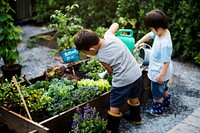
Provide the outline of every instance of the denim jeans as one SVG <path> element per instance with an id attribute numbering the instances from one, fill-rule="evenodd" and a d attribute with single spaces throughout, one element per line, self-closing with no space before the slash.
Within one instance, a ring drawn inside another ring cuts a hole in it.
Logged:
<path id="1" fill-rule="evenodd" d="M 154 99 L 159 99 L 164 97 L 164 92 L 168 90 L 168 85 L 167 85 L 169 80 L 165 81 L 163 82 L 165 83 L 160 84 L 156 82 L 151 81 L 151 91 Z"/>

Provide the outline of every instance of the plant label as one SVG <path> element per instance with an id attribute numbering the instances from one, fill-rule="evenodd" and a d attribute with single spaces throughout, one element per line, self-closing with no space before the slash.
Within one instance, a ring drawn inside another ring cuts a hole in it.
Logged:
<path id="1" fill-rule="evenodd" d="M 73 49 L 64 50 L 62 53 L 62 58 L 64 62 L 68 63 L 79 60 L 79 55 L 77 50 L 75 49 L 77 48 L 71 48 Z"/>

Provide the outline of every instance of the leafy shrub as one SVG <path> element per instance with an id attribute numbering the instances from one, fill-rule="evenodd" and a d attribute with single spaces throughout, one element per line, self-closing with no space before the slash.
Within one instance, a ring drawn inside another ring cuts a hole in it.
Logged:
<path id="1" fill-rule="evenodd" d="M 169 24 L 169 29 L 171 33 L 174 48 L 173 52 L 173 56 L 182 60 L 193 60 L 197 61 L 197 54 L 199 53 L 200 47 L 199 42 L 200 44 L 200 37 L 199 39 L 200 34 L 199 30 L 200 28 L 200 24 L 199 26 L 200 21 L 199 19 L 195 19 L 200 17 L 199 11 L 200 3 L 195 0 L 185 1 L 187 0 L 182 0 L 178 1 L 170 0 L 159 1 L 153 0 L 139 0 L 131 1 L 127 2 L 122 0 L 118 0 L 118 5 L 117 9 L 116 14 L 118 18 L 123 16 L 126 20 L 133 18 L 134 18 L 138 21 L 136 21 L 135 36 L 136 40 L 138 40 L 150 30 L 145 29 L 144 22 L 144 18 L 147 12 L 154 9 L 158 8 L 164 11 L 167 16 L 168 16 Z M 127 23 L 126 27 L 131 27 Z"/>
<path id="2" fill-rule="evenodd" d="M 82 0 L 76 0 L 75 3 L 79 5 L 80 5 L 80 7 L 77 14 L 81 17 L 83 21 L 83 25 L 85 28 L 89 28 L 94 30 L 98 27 L 100 26 L 104 27 L 108 27 L 112 22 L 115 17 L 115 13 L 117 5 L 117 1 L 115 0 L 86 0 L 88 1 Z"/>
<path id="3" fill-rule="evenodd" d="M 58 46 L 58 49 L 53 52 L 53 56 L 55 56 L 56 53 L 60 51 L 74 47 L 74 36 L 79 30 L 83 28 L 81 22 L 81 17 L 80 19 L 77 15 L 73 14 L 75 10 L 79 7 L 77 4 L 75 4 L 71 6 L 66 6 L 65 8 L 65 12 L 63 12 L 60 10 L 55 10 L 54 14 L 52 14 L 50 18 L 51 18 L 51 23 L 49 26 L 49 28 L 55 28 L 57 31 L 53 38 L 56 38 Z"/>
<path id="4" fill-rule="evenodd" d="M 44 24 L 48 23 L 50 20 L 50 15 L 56 10 L 62 10 L 62 12 L 67 5 L 71 5 L 73 2 L 73 0 L 47 0 L 49 1 L 43 0 L 35 0 L 33 7 L 33 15 L 37 23 Z"/>
<path id="5" fill-rule="evenodd" d="M 200 64 L 200 51 L 194 58 L 194 59 L 197 64 Z"/>

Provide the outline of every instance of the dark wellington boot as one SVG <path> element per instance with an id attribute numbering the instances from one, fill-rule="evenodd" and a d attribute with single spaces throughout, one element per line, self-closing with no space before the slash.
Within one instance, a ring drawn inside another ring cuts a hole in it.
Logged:
<path id="1" fill-rule="evenodd" d="M 112 133 L 118 133 L 119 126 L 122 115 L 122 113 L 118 114 L 110 113 L 112 112 L 108 111 L 108 121 L 107 128 L 107 132 Z"/>
<path id="2" fill-rule="evenodd" d="M 124 119 L 125 119 L 132 122 L 136 125 L 140 125 L 141 124 L 140 109 L 140 102 L 139 102 L 136 104 L 132 104 L 131 105 L 130 100 L 127 101 L 129 107 L 130 113 L 131 114 L 125 115 L 124 114 Z"/>
<path id="3" fill-rule="evenodd" d="M 163 103 L 163 107 L 165 110 L 169 110 L 170 108 L 170 104 L 171 94 L 167 94 L 169 95 L 166 97 L 164 97 Z"/>

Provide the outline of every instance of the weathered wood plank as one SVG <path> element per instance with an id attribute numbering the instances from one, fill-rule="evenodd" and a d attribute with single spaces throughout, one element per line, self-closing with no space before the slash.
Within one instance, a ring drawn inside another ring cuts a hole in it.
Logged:
<path id="1" fill-rule="evenodd" d="M 8 110 L 4 108 L 0 108 L 0 119 L 1 119 L 3 123 L 7 124 L 7 125 L 11 131 L 13 131 L 15 133 L 27 133 L 33 130 L 37 130 L 38 132 L 39 133 L 48 133 L 49 131 L 49 129 L 39 124 L 24 117 L 12 111 Z"/>
<path id="2" fill-rule="evenodd" d="M 88 102 L 86 102 L 68 110 L 57 115 L 41 122 L 39 124 L 43 125 L 44 126 L 49 128 L 50 129 L 50 133 L 68 133 L 71 129 L 71 125 L 73 120 L 73 116 L 76 111 L 76 108 L 81 107 L 79 108 L 83 108 L 86 104 L 88 104 L 92 107 L 95 107 L 100 114 L 103 118 L 106 118 L 108 109 L 109 109 L 109 98 L 110 92 L 106 92 L 100 96 Z"/>

